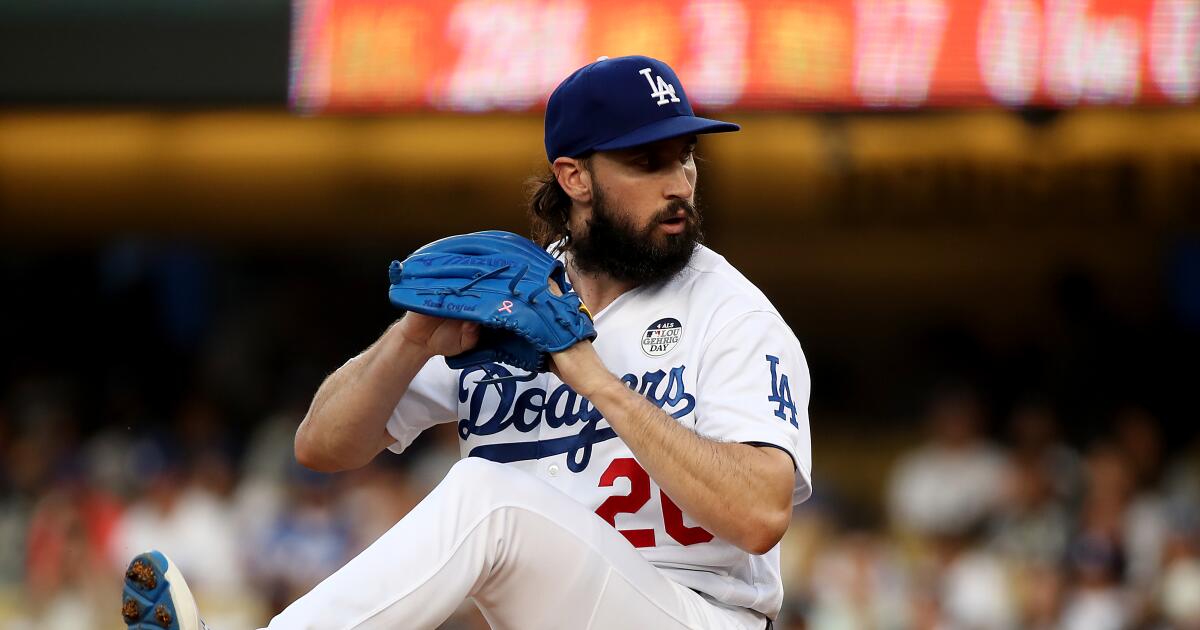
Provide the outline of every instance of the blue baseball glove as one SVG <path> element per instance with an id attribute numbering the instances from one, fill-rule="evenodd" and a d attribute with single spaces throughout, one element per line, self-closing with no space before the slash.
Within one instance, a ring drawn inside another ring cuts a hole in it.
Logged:
<path id="1" fill-rule="evenodd" d="M 487 371 L 486 383 L 507 380 L 528 380 L 549 369 L 549 353 L 564 350 L 578 341 L 597 337 L 590 314 L 567 282 L 564 264 L 526 238 L 505 231 L 486 231 L 444 238 L 421 247 L 402 262 L 393 260 L 389 269 L 391 303 L 398 308 L 431 316 L 476 322 L 483 326 L 478 344 L 470 350 L 447 358 L 448 365 L 455 369 L 483 366 Z M 495 363 L 504 363 L 528 372 L 526 376 L 517 376 L 497 367 Z M 548 289 L 551 280 L 563 294 L 556 295 Z"/>

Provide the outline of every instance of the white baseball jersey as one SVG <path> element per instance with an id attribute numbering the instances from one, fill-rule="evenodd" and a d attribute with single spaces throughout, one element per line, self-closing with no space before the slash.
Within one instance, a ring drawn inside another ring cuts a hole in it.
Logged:
<path id="1" fill-rule="evenodd" d="M 442 358 L 434 358 L 418 373 L 388 422 L 388 430 L 398 441 L 390 448 L 399 454 L 425 429 L 442 422 L 457 422 L 463 455 L 505 463 L 540 477 L 598 514 L 621 532 L 648 560 L 675 581 L 725 604 L 757 610 L 774 619 L 782 604 L 778 546 L 760 557 L 748 553 L 700 528 L 663 493 L 597 409 L 549 372 L 531 381 L 476 385 L 484 370 L 450 370 Z M 686 268 L 669 281 L 628 291 L 595 316 L 595 348 L 606 366 L 628 385 L 684 425 L 713 440 L 775 446 L 789 453 L 797 467 L 792 502 L 799 503 L 811 494 L 811 450 L 807 408 L 810 385 L 807 364 L 796 337 L 764 295 L 721 256 L 700 245 Z"/>

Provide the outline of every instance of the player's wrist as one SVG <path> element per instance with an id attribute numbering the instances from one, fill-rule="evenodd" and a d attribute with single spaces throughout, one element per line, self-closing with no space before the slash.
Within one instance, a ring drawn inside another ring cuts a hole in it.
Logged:
<path id="1" fill-rule="evenodd" d="M 589 399 L 609 385 L 619 382 L 603 363 L 590 341 L 582 341 L 561 352 L 554 353 L 553 358 L 555 370 L 559 377 L 577 393 Z"/>

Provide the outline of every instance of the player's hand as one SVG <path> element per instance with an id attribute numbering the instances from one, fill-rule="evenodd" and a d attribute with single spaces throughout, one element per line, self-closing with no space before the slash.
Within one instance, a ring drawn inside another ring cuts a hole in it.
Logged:
<path id="1" fill-rule="evenodd" d="M 424 315 L 410 311 L 404 315 L 399 324 L 401 334 L 407 342 L 430 357 L 435 355 L 452 356 L 469 350 L 475 346 L 479 339 L 480 327 L 477 323 L 460 320 L 454 320 Z"/>

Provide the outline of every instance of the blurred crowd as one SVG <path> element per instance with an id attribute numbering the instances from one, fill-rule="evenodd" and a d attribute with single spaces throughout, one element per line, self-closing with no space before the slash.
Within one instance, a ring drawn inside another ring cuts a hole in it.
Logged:
<path id="1" fill-rule="evenodd" d="M 838 495 L 836 480 L 821 479 L 823 419 L 814 417 L 817 493 L 798 509 L 784 545 L 785 607 L 779 628 L 864 629 L 917 628 L 1052 628 L 1102 630 L 1109 628 L 1200 628 L 1200 447 L 1165 444 L 1158 420 L 1142 407 L 1115 409 L 1109 430 L 1086 445 L 1067 444 L 1051 406 L 1034 401 L 1018 406 L 988 431 L 988 411 L 970 389 L 959 387 L 935 391 L 921 420 L 925 440 L 897 453 L 874 506 Z M 183 567 L 214 628 L 256 628 L 369 544 L 425 495 L 459 456 L 452 427 L 427 434 L 404 456 L 385 454 L 367 469 L 333 476 L 300 469 L 292 455 L 292 436 L 304 409 L 282 408 L 239 439 L 218 404 L 199 395 L 184 400 L 168 422 L 138 422 L 136 405 L 116 415 L 121 418 L 83 436 L 69 400 L 52 380 L 29 379 L 10 385 L 0 416 L 0 629 L 119 628 L 117 592 L 123 568 L 133 554 L 150 547 L 163 549 Z M 444 627 L 462 629 L 487 627 L 469 605 Z M 864 445 L 863 457 L 889 456 Z"/>
<path id="2" fill-rule="evenodd" d="M 1032 400 L 1016 406 L 996 432 L 985 431 L 988 414 L 976 395 L 964 387 L 935 392 L 925 414 L 925 441 L 900 454 L 884 484 L 878 517 L 866 516 L 820 493 L 798 510 L 785 547 L 786 628 L 863 629 L 917 628 L 1113 630 L 1127 628 L 1200 628 L 1200 443 L 1168 450 L 1158 420 L 1145 409 L 1132 406 L 1114 411 L 1109 428 L 1080 449 L 1063 441 L 1060 424 L 1050 405 Z M 819 453 L 820 419 L 816 419 L 816 448 Z"/>
<path id="3" fill-rule="evenodd" d="M 178 562 L 196 593 L 207 620 L 216 628 L 255 628 L 338 568 L 400 519 L 437 483 L 459 456 L 453 427 L 426 435 L 406 457 L 384 456 L 365 469 L 338 475 L 317 474 L 295 464 L 291 439 L 304 411 L 282 411 L 255 426 L 244 443 L 234 443 L 232 431 L 217 405 L 200 397 L 184 402 L 173 419 L 160 425 L 133 420 L 111 424 L 82 440 L 63 392 L 47 382 L 24 382 L 11 391 L 0 422 L 0 629 L 65 630 L 124 628 L 117 613 L 121 577 L 130 558 L 141 550 L 158 547 Z M 474 616 L 466 613 L 447 628 L 473 628 Z"/>

